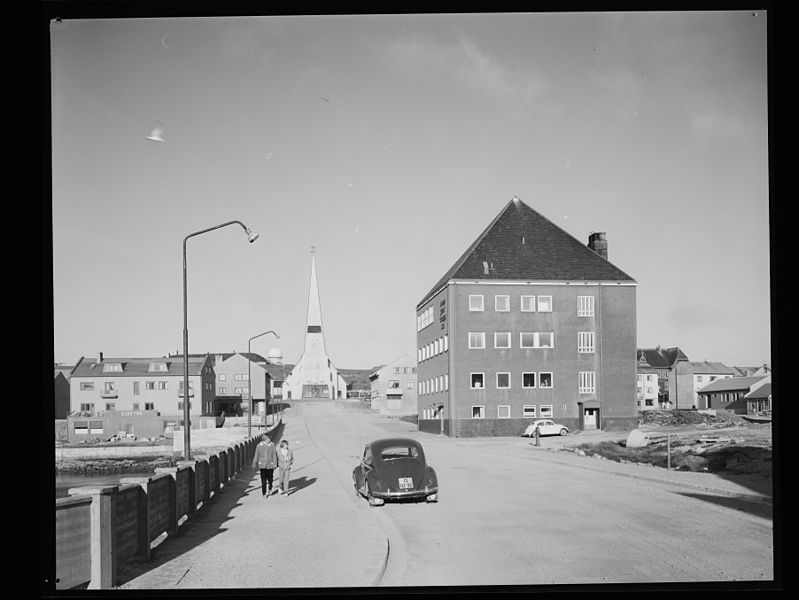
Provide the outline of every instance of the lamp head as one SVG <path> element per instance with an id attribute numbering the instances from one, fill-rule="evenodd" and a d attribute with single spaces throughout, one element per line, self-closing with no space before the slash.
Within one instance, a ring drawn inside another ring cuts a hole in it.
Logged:
<path id="1" fill-rule="evenodd" d="M 252 243 L 258 239 L 259 235 L 253 232 L 248 228 L 245 228 L 245 233 L 247 234 L 248 240 L 251 244 Z"/>

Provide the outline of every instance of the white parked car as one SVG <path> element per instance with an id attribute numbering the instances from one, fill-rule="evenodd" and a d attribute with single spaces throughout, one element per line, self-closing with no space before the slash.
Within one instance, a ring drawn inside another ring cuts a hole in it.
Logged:
<path id="1" fill-rule="evenodd" d="M 566 435 L 569 431 L 566 426 L 556 423 L 548 419 L 539 419 L 533 421 L 525 430 L 521 437 L 534 437 L 536 428 L 538 428 L 540 436 L 549 435 Z"/>

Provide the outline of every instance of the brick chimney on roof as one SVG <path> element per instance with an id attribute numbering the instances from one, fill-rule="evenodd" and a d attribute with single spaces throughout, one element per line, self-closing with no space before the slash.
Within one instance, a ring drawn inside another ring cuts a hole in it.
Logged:
<path id="1" fill-rule="evenodd" d="M 589 234 L 589 240 L 587 246 L 597 254 L 606 260 L 608 259 L 607 241 L 605 232 L 593 232 Z"/>

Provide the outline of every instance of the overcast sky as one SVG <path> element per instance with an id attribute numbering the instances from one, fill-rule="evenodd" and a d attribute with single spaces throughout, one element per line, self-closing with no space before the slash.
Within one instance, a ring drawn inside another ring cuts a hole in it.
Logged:
<path id="1" fill-rule="evenodd" d="M 311 246 L 315 246 L 326 348 L 338 368 L 368 368 L 416 351 L 415 306 L 514 195 L 585 244 L 591 231 L 606 231 L 611 262 L 637 280 L 638 347 L 678 346 L 691 358 L 741 366 L 770 362 L 769 230 L 767 120 L 766 12 L 730 12 L 514 14 L 62 20 L 51 25 L 54 359 L 73 364 L 80 356 L 151 357 L 182 350 L 182 240 L 190 233 L 237 219 L 261 235 L 252 245 L 236 225 L 188 240 L 188 326 L 190 353 L 246 351 L 249 338 L 272 328 L 282 336 L 254 339 L 251 350 L 264 355 L 279 346 L 287 362 L 296 362 L 303 348 Z M 146 139 L 156 125 L 163 125 L 163 143 Z"/>

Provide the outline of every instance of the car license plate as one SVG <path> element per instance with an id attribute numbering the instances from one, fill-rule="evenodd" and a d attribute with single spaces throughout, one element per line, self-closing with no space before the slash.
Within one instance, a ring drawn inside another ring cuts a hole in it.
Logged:
<path id="1" fill-rule="evenodd" d="M 408 489 L 412 489 L 413 487 L 413 482 L 412 478 L 408 477 L 403 477 L 405 478 L 399 478 L 398 483 L 399 481 L 399 487 L 401 490 Z"/>

